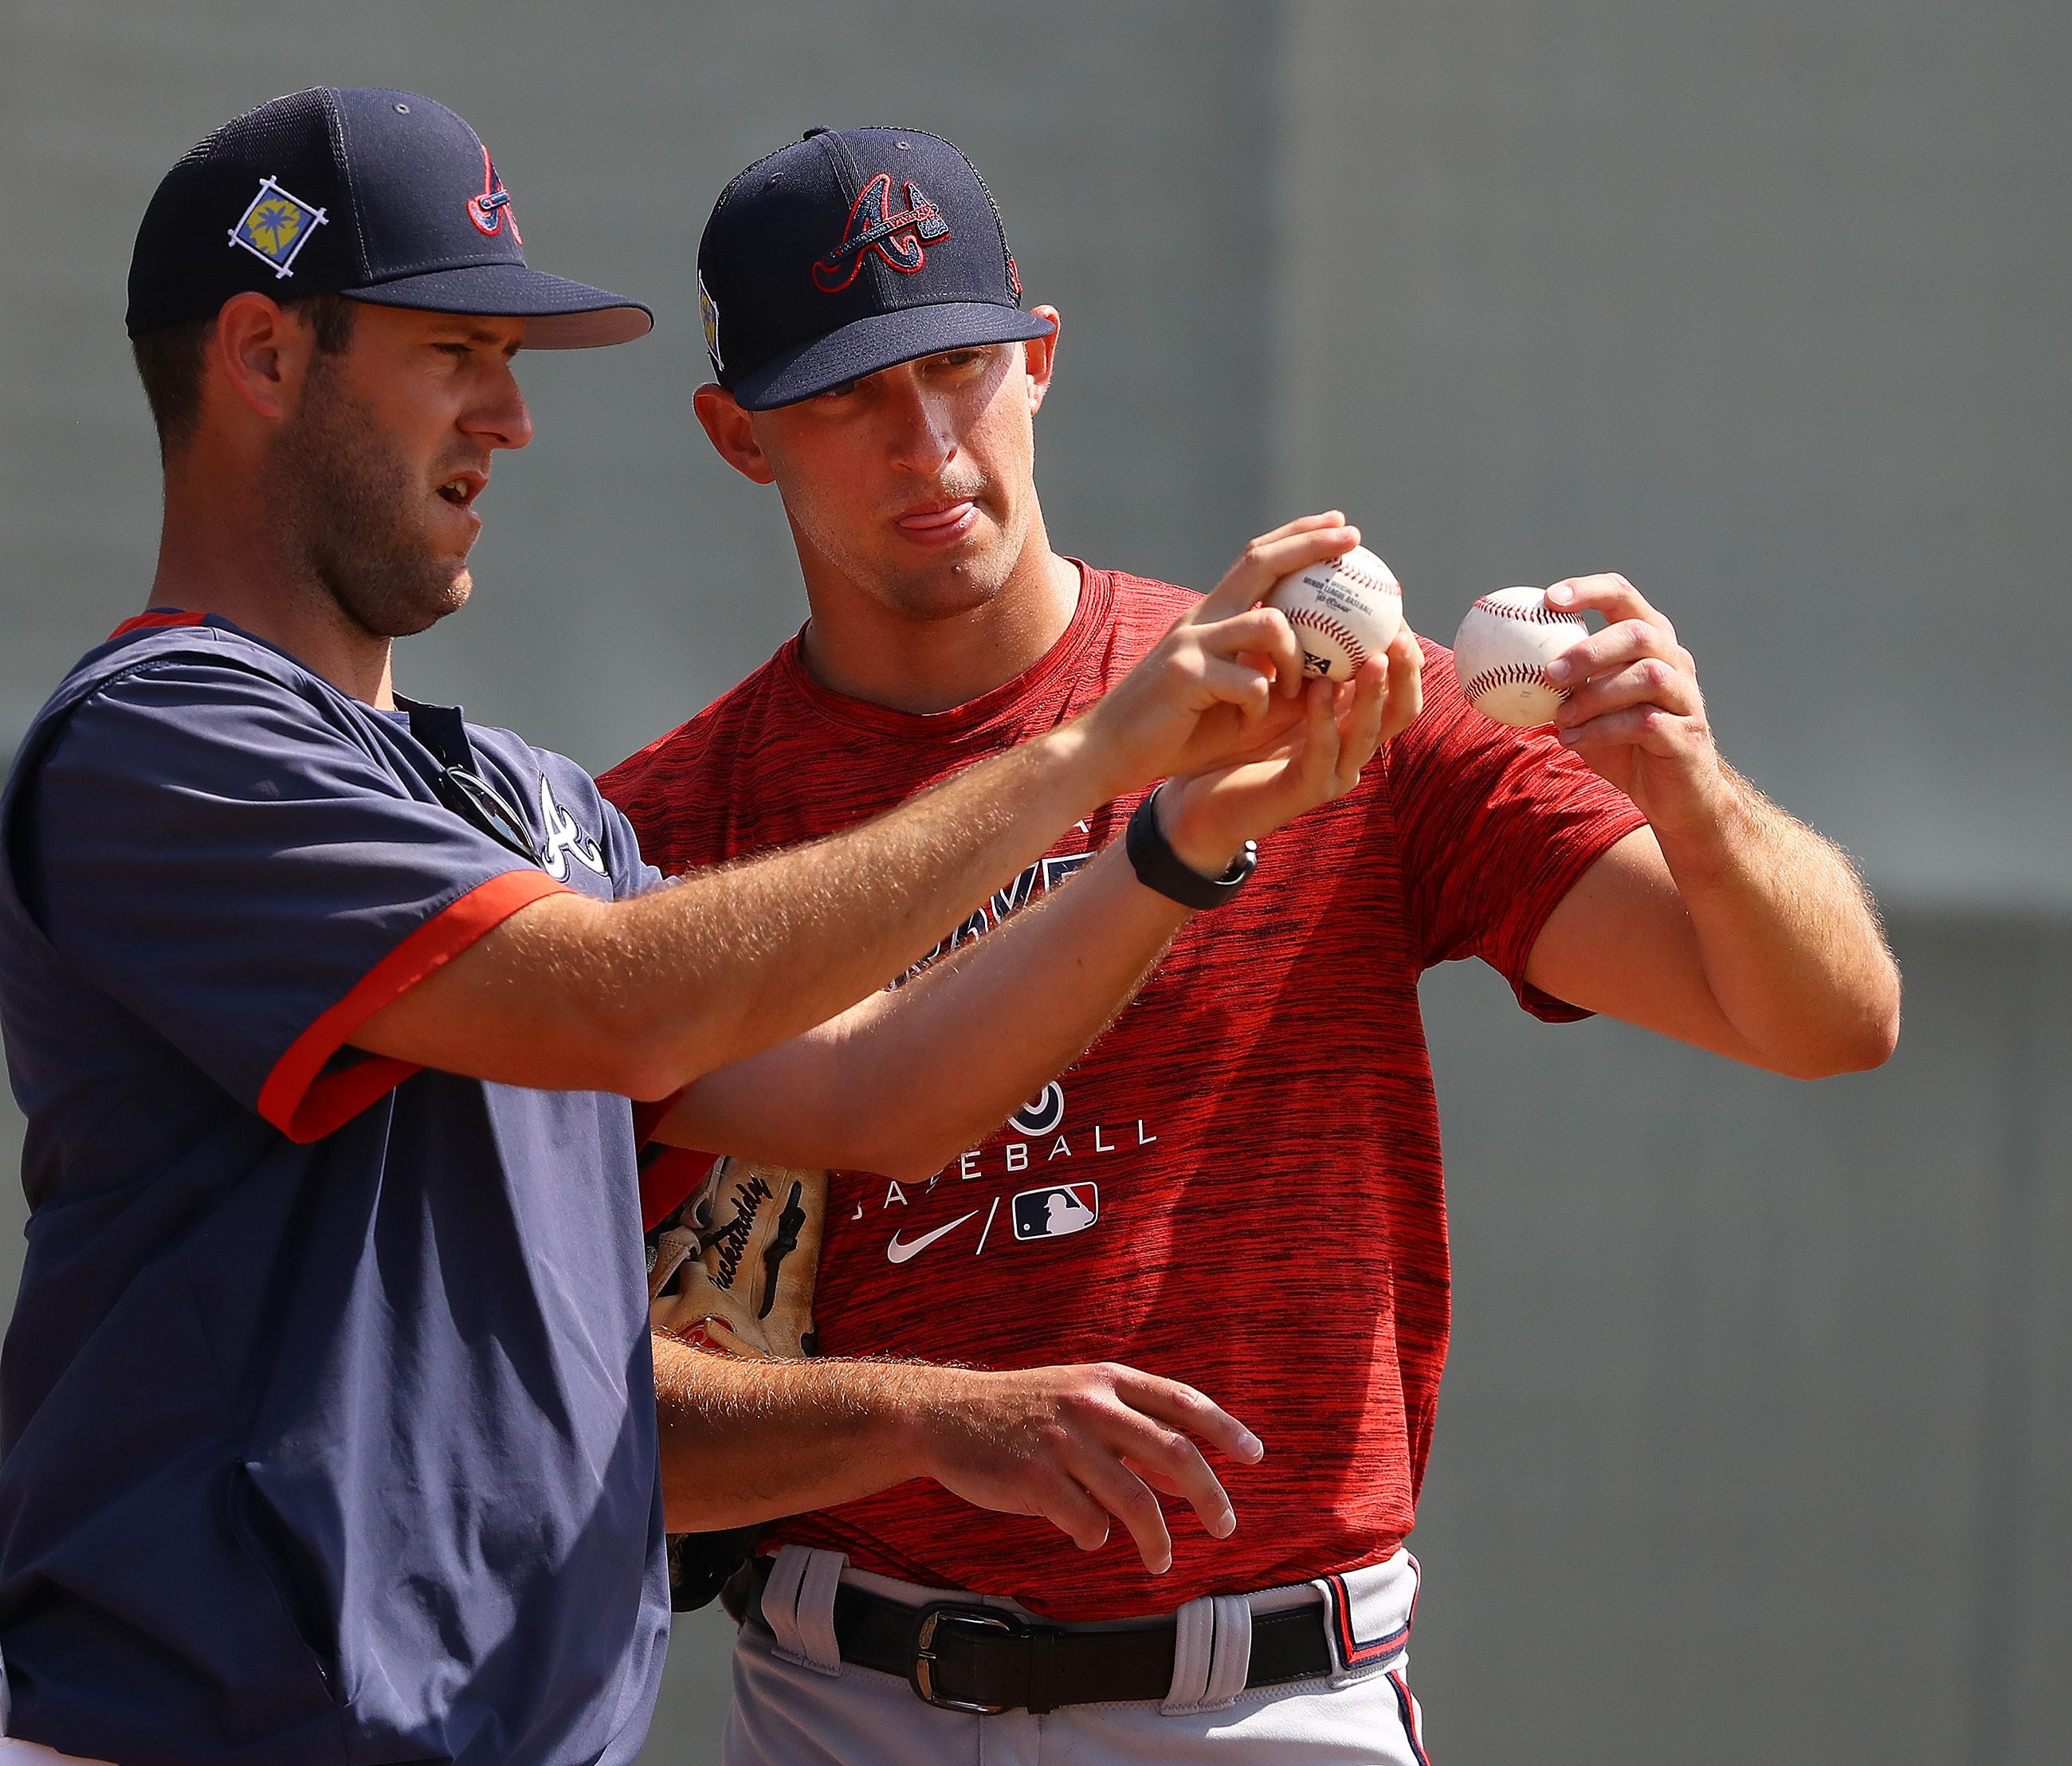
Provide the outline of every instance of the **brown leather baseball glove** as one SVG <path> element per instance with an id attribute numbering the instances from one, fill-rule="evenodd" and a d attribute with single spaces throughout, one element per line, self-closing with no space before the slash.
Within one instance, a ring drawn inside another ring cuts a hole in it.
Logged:
<path id="1" fill-rule="evenodd" d="M 656 1329 L 685 1342 L 751 1358 L 796 1358 L 816 1354 L 812 1305 L 823 1229 L 827 1184 L 825 1170 L 783 1168 L 724 1156 L 716 1160 L 704 1182 L 648 1240 L 651 1321 Z"/>

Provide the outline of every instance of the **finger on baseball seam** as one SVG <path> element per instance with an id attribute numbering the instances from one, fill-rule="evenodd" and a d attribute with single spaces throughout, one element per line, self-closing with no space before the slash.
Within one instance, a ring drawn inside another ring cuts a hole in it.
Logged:
<path id="1" fill-rule="evenodd" d="M 1603 714 L 1630 706 L 1652 704 L 1680 717 L 1695 715 L 1701 702 L 1694 680 L 1659 658 L 1646 658 L 1610 673 L 1593 678 L 1567 696 L 1555 716 L 1558 727 L 1574 728 Z"/>
<path id="2" fill-rule="evenodd" d="M 1682 651 L 1671 634 L 1660 626 L 1640 618 L 1622 619 L 1577 642 L 1547 663 L 1548 680 L 1557 684 L 1572 679 L 1588 679 L 1642 658 L 1655 658 L 1679 667 Z"/>
<path id="3" fill-rule="evenodd" d="M 1359 529 L 1349 525 L 1327 525 L 1255 540 L 1231 568 L 1219 584 L 1192 613 L 1198 622 L 1213 621 L 1256 603 L 1284 576 L 1309 564 L 1338 555 L 1359 542 Z"/>
<path id="4" fill-rule="evenodd" d="M 1670 623 L 1625 577 L 1613 573 L 1568 578 L 1552 585 L 1546 593 L 1550 603 L 1566 611 L 1596 610 L 1610 620 L 1642 618 L 1674 633 Z"/>

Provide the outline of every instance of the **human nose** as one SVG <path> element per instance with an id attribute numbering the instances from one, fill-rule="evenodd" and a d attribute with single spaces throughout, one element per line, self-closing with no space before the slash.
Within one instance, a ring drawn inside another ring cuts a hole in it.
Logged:
<path id="1" fill-rule="evenodd" d="M 514 449 L 524 447 L 532 437 L 533 425 L 528 406 L 508 363 L 501 364 L 492 385 L 466 411 L 461 425 L 464 431 L 495 448 Z"/>
<path id="2" fill-rule="evenodd" d="M 956 456 L 958 444 L 952 415 L 948 401 L 914 380 L 896 392 L 893 401 L 892 458 L 895 465 L 919 474 L 939 474 Z"/>

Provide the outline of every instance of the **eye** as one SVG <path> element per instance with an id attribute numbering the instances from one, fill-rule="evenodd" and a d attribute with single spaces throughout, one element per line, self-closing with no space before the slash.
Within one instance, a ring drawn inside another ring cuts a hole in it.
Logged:
<path id="1" fill-rule="evenodd" d="M 831 401 L 846 398 L 855 392 L 859 382 L 853 379 L 841 382 L 827 388 L 816 396 L 819 400 Z"/>

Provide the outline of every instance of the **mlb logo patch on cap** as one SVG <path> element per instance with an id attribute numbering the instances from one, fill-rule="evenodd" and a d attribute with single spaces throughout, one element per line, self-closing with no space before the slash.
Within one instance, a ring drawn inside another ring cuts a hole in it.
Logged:
<path id="1" fill-rule="evenodd" d="M 273 266 L 277 279 L 292 277 L 294 258 L 327 217 L 325 209 L 302 201 L 269 175 L 261 179 L 257 192 L 229 235 L 230 246 L 244 248 Z"/>

